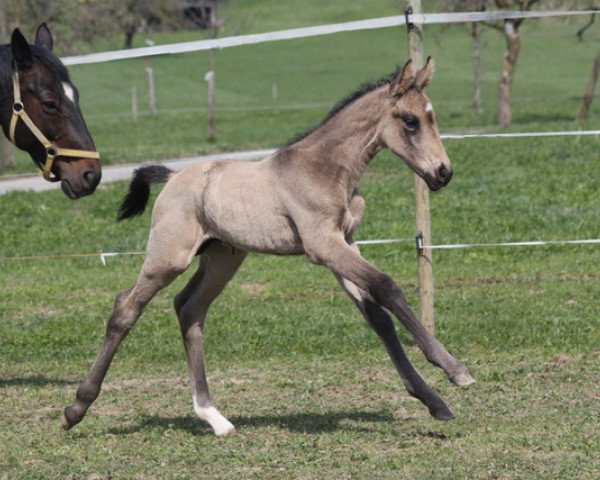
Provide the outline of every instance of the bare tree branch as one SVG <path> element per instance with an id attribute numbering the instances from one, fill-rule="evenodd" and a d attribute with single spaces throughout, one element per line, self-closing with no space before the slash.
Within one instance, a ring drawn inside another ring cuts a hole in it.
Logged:
<path id="1" fill-rule="evenodd" d="M 578 30 L 576 34 L 577 38 L 578 36 L 579 41 L 583 41 L 583 34 L 587 29 L 591 27 L 595 20 L 595 17 L 596 13 L 592 13 L 594 14 L 591 14 L 590 19 L 586 25 Z M 595 7 L 594 10 L 598 10 Z"/>

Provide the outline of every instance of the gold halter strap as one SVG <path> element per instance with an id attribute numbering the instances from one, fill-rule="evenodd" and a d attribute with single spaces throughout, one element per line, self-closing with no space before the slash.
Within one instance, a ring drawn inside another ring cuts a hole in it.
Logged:
<path id="1" fill-rule="evenodd" d="M 15 130 L 19 119 L 21 119 L 31 132 L 45 148 L 46 152 L 46 159 L 44 164 L 36 163 L 44 179 L 53 182 L 60 180 L 51 174 L 52 165 L 56 157 L 61 156 L 79 158 L 87 158 L 100 159 L 99 153 L 95 151 L 91 151 L 62 148 L 55 145 L 49 141 L 46 137 L 36 126 L 24 109 L 24 105 L 21 100 L 19 75 L 16 69 L 13 76 L 13 86 L 14 96 L 13 111 L 9 129 L 9 137 L 11 142 L 16 146 L 15 137 Z"/>

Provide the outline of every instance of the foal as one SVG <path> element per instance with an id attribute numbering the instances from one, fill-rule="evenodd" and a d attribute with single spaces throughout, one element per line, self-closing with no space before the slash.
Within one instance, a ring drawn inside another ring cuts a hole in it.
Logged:
<path id="1" fill-rule="evenodd" d="M 167 182 L 154 207 L 146 258 L 136 284 L 117 295 L 102 347 L 88 376 L 79 386 L 74 404 L 66 408 L 62 422 L 66 430 L 79 422 L 100 392 L 101 385 L 118 346 L 133 326 L 152 297 L 188 268 L 195 255 L 201 254 L 200 267 L 174 301 L 185 346 L 195 413 L 210 424 L 217 436 L 234 432 L 234 426 L 214 407 L 208 391 L 203 354 L 203 327 L 209 307 L 238 269 L 248 252 L 288 255 L 305 254 L 311 262 L 330 269 L 382 341 L 409 393 L 423 402 L 436 419 L 449 420 L 454 416 L 439 395 L 429 388 L 404 353 L 387 310 L 397 317 L 410 332 L 429 361 L 443 369 L 454 384 L 465 387 L 474 381 L 464 366 L 448 353 L 444 346 L 424 329 L 408 306 L 402 292 L 393 280 L 361 257 L 352 237 L 361 220 L 365 205 L 356 190 L 357 183 L 372 158 L 383 148 L 391 149 L 435 191 L 447 185 L 452 175 L 450 163 L 441 142 L 432 106 L 423 90 L 431 81 L 435 63 L 430 58 L 422 69 L 415 72 L 410 61 L 398 75 L 366 86 L 338 105 L 318 127 L 261 161 L 256 163 L 219 161 L 193 165 L 178 173 L 158 165 L 144 167 L 136 171 L 120 214 L 121 219 L 141 213 L 148 200 L 149 184 Z"/>

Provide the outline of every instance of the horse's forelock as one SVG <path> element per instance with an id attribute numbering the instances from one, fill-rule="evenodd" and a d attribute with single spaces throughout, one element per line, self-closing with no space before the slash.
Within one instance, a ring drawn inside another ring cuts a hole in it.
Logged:
<path id="1" fill-rule="evenodd" d="M 34 58 L 47 67 L 56 79 L 61 82 L 65 81 L 70 82 L 69 72 L 59 59 L 53 53 L 46 49 L 35 45 L 30 45 Z"/>

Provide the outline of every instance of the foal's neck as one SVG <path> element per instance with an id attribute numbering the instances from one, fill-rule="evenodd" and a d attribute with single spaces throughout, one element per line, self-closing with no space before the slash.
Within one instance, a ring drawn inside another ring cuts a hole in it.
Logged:
<path id="1" fill-rule="evenodd" d="M 338 179 L 344 178 L 350 192 L 354 189 L 372 158 L 383 148 L 379 131 L 382 115 L 386 113 L 385 103 L 387 99 L 387 87 L 382 87 L 367 93 L 348 105 L 333 117 L 297 144 L 300 148 L 310 150 L 312 154 L 310 156 L 313 162 L 319 163 L 319 168 L 323 173 L 330 172 Z"/>

